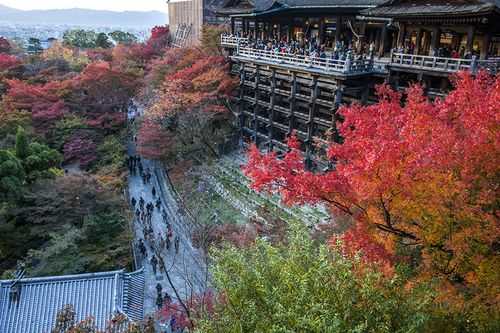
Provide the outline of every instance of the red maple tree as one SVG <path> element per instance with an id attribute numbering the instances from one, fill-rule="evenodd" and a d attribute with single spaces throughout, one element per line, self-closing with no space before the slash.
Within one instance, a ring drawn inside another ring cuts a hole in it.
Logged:
<path id="1" fill-rule="evenodd" d="M 74 134 L 73 136 L 68 139 L 64 146 L 64 157 L 65 163 L 78 163 L 82 169 L 88 168 L 96 159 L 96 145 L 92 139 L 88 137 L 82 136 L 78 134 Z"/>
<path id="2" fill-rule="evenodd" d="M 4 37 L 1 37 L 0 35 L 0 53 L 9 53 L 12 49 L 12 47 L 9 41 Z"/>
<path id="3" fill-rule="evenodd" d="M 335 214 L 347 214 L 370 233 L 370 242 L 356 240 L 355 230 L 342 236 L 348 251 L 362 250 L 368 258 L 377 259 L 382 252 L 394 253 L 397 243 L 421 249 L 422 259 L 419 263 L 420 276 L 439 276 L 455 285 L 457 281 L 469 287 L 468 291 L 494 303 L 494 296 L 488 290 L 499 290 L 491 275 L 498 260 L 495 249 L 500 239 L 500 227 L 498 223 L 498 176 L 500 172 L 500 141 L 498 116 L 500 112 L 500 78 L 481 73 L 475 77 L 467 73 L 459 73 L 455 79 L 455 88 L 446 98 L 432 102 L 426 98 L 420 86 L 412 86 L 406 93 L 406 102 L 402 105 L 402 95 L 385 86 L 378 87 L 379 103 L 369 106 L 355 105 L 341 108 L 339 112 L 344 121 L 338 124 L 339 131 L 344 140 L 343 144 L 331 144 L 327 154 L 335 164 L 335 171 L 315 173 L 303 169 L 304 161 L 295 136 L 289 140 L 290 151 L 280 160 L 275 153 L 261 154 L 256 147 L 251 148 L 245 172 L 252 180 L 255 189 L 281 193 L 287 203 L 322 202 L 329 204 Z M 383 244 L 383 250 L 376 244 Z"/>
<path id="4" fill-rule="evenodd" d="M 150 59 L 154 57 L 160 56 L 170 44 L 171 39 L 169 26 L 168 25 L 164 26 L 156 26 L 152 29 L 150 38 L 148 39 L 143 47 L 143 54 L 146 59 Z"/>
<path id="5" fill-rule="evenodd" d="M 22 63 L 20 59 L 16 56 L 10 55 L 4 53 L 0 53 L 0 72 L 2 72 L 10 69 L 20 65 Z"/>
<path id="6" fill-rule="evenodd" d="M 170 145 L 168 144 L 172 142 L 172 136 L 166 129 L 162 128 L 161 124 L 157 121 L 150 119 L 145 119 L 140 128 L 137 136 L 138 138 L 137 147 L 138 145 L 138 152 L 143 156 L 152 159 L 161 159 L 168 151 Z"/>

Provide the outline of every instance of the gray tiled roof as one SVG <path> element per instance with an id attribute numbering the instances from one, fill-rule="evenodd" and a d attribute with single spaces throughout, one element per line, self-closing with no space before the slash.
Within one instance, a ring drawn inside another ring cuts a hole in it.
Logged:
<path id="1" fill-rule="evenodd" d="M 405 16 L 412 17 L 410 16 L 461 15 L 468 15 L 479 14 L 496 10 L 499 10 L 500 4 L 500 0 L 416 0 L 394 0 L 375 8 L 363 10 L 363 14 L 373 16 L 394 17 Z"/>
<path id="2" fill-rule="evenodd" d="M 236 13 L 249 14 L 249 13 L 260 14 L 273 9 L 292 9 L 315 8 L 336 8 L 340 7 L 345 8 L 367 8 L 376 6 L 387 2 L 387 0 L 249 0 L 245 1 L 229 0 L 222 7 L 218 12 L 230 14 Z"/>
<path id="3" fill-rule="evenodd" d="M 126 273 L 121 270 L 109 272 L 38 278 L 21 279 L 17 282 L 20 287 L 20 296 L 18 300 L 11 299 L 10 292 L 13 280 L 0 281 L 0 333 L 49 333 L 55 323 L 57 312 L 67 305 L 73 305 L 76 313 L 76 320 L 80 321 L 89 317 L 93 317 L 99 330 L 105 329 L 106 323 L 117 312 L 121 312 L 127 315 L 131 321 L 143 320 L 144 280 L 143 270 L 132 273 Z"/>

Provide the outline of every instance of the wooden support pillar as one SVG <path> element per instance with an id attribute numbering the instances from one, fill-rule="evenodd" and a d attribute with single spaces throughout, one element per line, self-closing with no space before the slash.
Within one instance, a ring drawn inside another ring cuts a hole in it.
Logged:
<path id="1" fill-rule="evenodd" d="M 361 94 L 361 103 L 364 105 L 366 105 L 368 101 L 369 93 L 369 85 L 365 85 L 367 86 L 363 87 Z"/>
<path id="2" fill-rule="evenodd" d="M 467 38 L 466 49 L 466 53 L 467 53 L 471 54 L 473 50 L 473 46 L 475 31 L 475 27 L 471 25 L 467 29 Z"/>
<path id="3" fill-rule="evenodd" d="M 243 136 L 244 116 L 244 113 L 242 109 L 242 106 L 245 93 L 245 84 L 246 78 L 245 63 L 241 63 L 240 66 L 240 76 L 239 95 L 238 108 L 238 112 L 239 126 L 240 136 Z"/>
<path id="4" fill-rule="evenodd" d="M 373 51 L 374 55 L 377 54 L 378 54 L 378 50 L 380 49 L 381 37 L 382 29 L 384 28 L 379 28 L 381 29 L 376 29 L 374 35 L 373 33 L 370 42 L 369 40 L 370 45 L 372 42 L 374 45 Z"/>
<path id="5" fill-rule="evenodd" d="M 316 104 L 318 93 L 318 78 L 315 76 L 313 76 L 311 87 L 311 92 L 309 104 L 309 112 L 307 124 L 307 136 L 305 141 L 306 147 L 306 160 L 311 160 L 312 158 L 313 141 L 314 121 Z"/>
<path id="6" fill-rule="evenodd" d="M 324 18 L 321 18 L 319 25 L 319 45 L 323 45 L 325 41 L 325 25 Z"/>
<path id="7" fill-rule="evenodd" d="M 268 142 L 268 147 L 271 152 L 273 148 L 274 130 L 275 106 L 276 98 L 276 69 L 272 68 L 271 82 L 271 86 L 270 107 L 270 113 L 268 123 L 268 137 L 269 135 Z"/>
<path id="8" fill-rule="evenodd" d="M 423 32 L 421 27 L 420 26 L 417 30 L 416 41 L 414 52 L 415 55 L 418 55 L 420 50 L 422 37 L 422 32 Z"/>
<path id="9" fill-rule="evenodd" d="M 247 19 L 246 24 L 246 35 L 247 39 L 249 37 L 251 37 L 250 22 L 251 21 Z"/>
<path id="10" fill-rule="evenodd" d="M 432 33 L 430 47 L 429 55 L 434 56 L 437 54 L 437 49 L 438 51 L 440 41 L 441 31 L 439 27 L 435 27 L 432 29 Z"/>
<path id="11" fill-rule="evenodd" d="M 339 42 L 341 37 L 342 29 L 342 18 L 341 16 L 337 16 L 336 21 L 336 27 L 335 38 L 335 42 Z"/>
<path id="12" fill-rule="evenodd" d="M 360 32 L 359 37 L 357 48 L 357 52 L 361 52 L 364 44 L 367 39 L 366 36 L 366 22 L 361 22 L 360 28 Z"/>
<path id="13" fill-rule="evenodd" d="M 253 112 L 253 132 L 254 140 L 257 145 L 258 142 L 258 134 L 257 136 L 258 126 L 257 115 L 259 106 L 260 92 L 259 88 L 260 78 L 260 66 L 256 64 L 255 76 L 254 80 L 255 90 L 255 98 L 254 103 L 255 101 Z"/>
<path id="14" fill-rule="evenodd" d="M 342 102 L 343 93 L 343 89 L 342 85 L 338 84 L 337 83 L 337 88 L 335 92 L 335 100 L 334 102 L 336 109 L 337 107 L 338 109 Z"/>
<path id="15" fill-rule="evenodd" d="M 337 112 L 339 108 L 342 103 L 343 91 L 343 87 L 337 80 L 337 88 L 335 92 L 334 106 L 332 112 L 332 120 L 333 138 L 332 138 L 335 142 L 339 142 L 340 137 L 337 128 Z"/>
<path id="16" fill-rule="evenodd" d="M 397 48 L 402 48 L 404 47 L 404 43 L 406 31 L 406 27 L 404 23 L 400 23 L 400 27 L 399 27 L 397 43 Z"/>
<path id="17" fill-rule="evenodd" d="M 440 86 L 440 90 L 443 92 L 444 92 L 448 91 L 450 83 L 449 84 L 449 79 L 447 78 L 441 78 Z"/>
<path id="18" fill-rule="evenodd" d="M 380 34 L 380 41 L 378 51 L 378 55 L 379 57 L 383 57 L 385 52 L 387 41 L 387 36 L 388 32 L 387 27 L 387 25 L 384 21 Z"/>
<path id="19" fill-rule="evenodd" d="M 491 40 L 491 32 L 486 32 L 483 38 L 482 44 L 480 52 L 480 60 L 483 60 L 487 58 L 488 56 L 489 49 Z"/>
<path id="20" fill-rule="evenodd" d="M 288 118 L 289 116 L 289 122 L 288 135 L 291 135 L 293 131 L 294 127 L 294 113 L 296 101 L 297 82 L 296 73 L 292 72 L 291 86 L 290 93 L 289 103 L 290 105 Z"/>
<path id="21" fill-rule="evenodd" d="M 239 95 L 240 101 L 243 100 L 245 89 L 246 72 L 245 69 L 245 63 L 241 63 L 240 66 L 239 75 L 240 73 L 240 88 Z"/>

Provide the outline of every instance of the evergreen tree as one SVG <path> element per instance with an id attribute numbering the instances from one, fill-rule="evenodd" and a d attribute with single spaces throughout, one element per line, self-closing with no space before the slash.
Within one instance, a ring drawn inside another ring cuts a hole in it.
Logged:
<path id="1" fill-rule="evenodd" d="M 15 145 L 16 155 L 19 159 L 24 160 L 29 154 L 29 145 L 27 136 L 25 131 L 24 128 L 23 128 L 19 126 L 17 130 L 16 137 L 16 141 Z"/>
<path id="2" fill-rule="evenodd" d="M 95 43 L 97 47 L 102 48 L 110 48 L 112 45 L 108 37 L 105 33 L 99 33 L 96 38 L 96 42 Z"/>
<path id="3" fill-rule="evenodd" d="M 17 199 L 21 196 L 22 192 L 22 188 L 24 181 L 25 175 L 24 170 L 21 163 L 17 157 L 11 152 L 7 150 L 0 150 L 0 202 L 12 200 Z"/>
<path id="4" fill-rule="evenodd" d="M 28 42 L 27 51 L 30 53 L 39 53 L 44 49 L 42 49 L 40 40 L 36 38 L 29 38 Z"/>

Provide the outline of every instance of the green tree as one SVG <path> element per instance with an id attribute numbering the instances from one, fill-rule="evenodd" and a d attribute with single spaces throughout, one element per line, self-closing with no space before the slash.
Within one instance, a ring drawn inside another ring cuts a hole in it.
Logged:
<path id="1" fill-rule="evenodd" d="M 340 249 L 329 249 L 325 246 L 316 246 L 303 226 L 294 225 L 288 237 L 288 244 L 274 246 L 263 240 L 258 240 L 254 246 L 243 250 L 232 247 L 214 251 L 215 265 L 213 273 L 215 284 L 222 295 L 216 303 L 215 312 L 197 324 L 199 332 L 379 332 L 423 332 L 430 318 L 426 310 L 431 306 L 432 296 L 428 289 L 416 288 L 407 292 L 403 287 L 404 280 L 400 278 L 388 279 L 369 267 L 359 269 L 360 259 L 350 260 L 342 255 Z"/>
<path id="2" fill-rule="evenodd" d="M 52 178 L 58 175 L 61 175 L 61 170 L 58 169 L 63 159 L 61 154 L 56 150 L 52 149 L 45 145 L 35 142 L 31 142 L 28 149 L 29 155 L 23 160 L 23 164 L 28 182 L 33 182 L 38 179 L 45 178 Z"/>
<path id="3" fill-rule="evenodd" d="M 15 135 L 19 126 L 23 127 L 29 134 L 31 131 L 31 113 L 27 111 L 12 110 L 8 112 L 3 111 L 1 104 L 0 107 L 0 138 L 4 138 L 10 135 Z"/>
<path id="4" fill-rule="evenodd" d="M 46 145 L 35 142 L 30 143 L 25 132 L 24 128 L 19 126 L 17 130 L 15 147 L 16 157 L 21 161 L 27 181 L 31 183 L 40 178 L 51 178 L 59 174 L 58 168 L 63 160 L 62 155 L 56 150 L 51 148 Z"/>
<path id="5" fill-rule="evenodd" d="M 108 34 L 116 43 L 121 44 L 129 44 L 136 43 L 138 40 L 136 36 L 135 35 L 128 32 L 125 32 L 117 30 L 112 32 Z"/>
<path id="6" fill-rule="evenodd" d="M 29 38 L 27 47 L 27 51 L 30 53 L 39 53 L 44 49 L 42 49 L 40 40 L 37 38 Z"/>
<path id="7" fill-rule="evenodd" d="M 97 149 L 98 155 L 98 161 L 96 165 L 97 169 L 109 169 L 110 171 L 118 173 L 122 169 L 124 168 L 126 160 L 126 149 L 124 145 L 120 140 L 118 136 L 112 135 L 106 137 L 101 145 L 99 145 Z"/>
<path id="8" fill-rule="evenodd" d="M 29 150 L 29 145 L 27 136 L 25 131 L 24 128 L 23 128 L 19 126 L 17 129 L 16 136 L 16 141 L 15 145 L 16 155 L 19 159 L 23 160 L 27 157 L 29 153 L 28 148 Z"/>
<path id="9" fill-rule="evenodd" d="M 87 130 L 88 126 L 83 118 L 73 114 L 67 114 L 60 120 L 55 123 L 55 128 L 51 135 L 49 140 L 49 144 L 59 150 L 62 151 L 64 145 L 67 140 L 71 137 L 73 133 L 79 130 Z"/>
<path id="10" fill-rule="evenodd" d="M 222 49 L 220 43 L 220 38 L 221 34 L 228 31 L 228 27 L 220 25 L 203 25 L 202 29 L 201 44 L 202 48 L 204 52 L 210 55 L 222 55 Z"/>
<path id="11" fill-rule="evenodd" d="M 13 153 L 7 150 L 0 150 L 0 201 L 7 201 L 17 199 L 21 197 L 23 184 L 24 183 L 25 175 L 21 162 Z"/>
<path id="12" fill-rule="evenodd" d="M 96 47 L 103 48 L 109 48 L 113 45 L 112 44 L 108 37 L 109 36 L 104 33 L 97 34 L 95 45 L 96 43 Z"/>
<path id="13" fill-rule="evenodd" d="M 97 35 L 95 31 L 89 30 L 77 29 L 73 29 L 75 30 L 70 30 L 66 31 L 63 35 L 63 41 L 64 45 L 72 47 L 85 48 L 96 48 L 96 43 Z"/>

